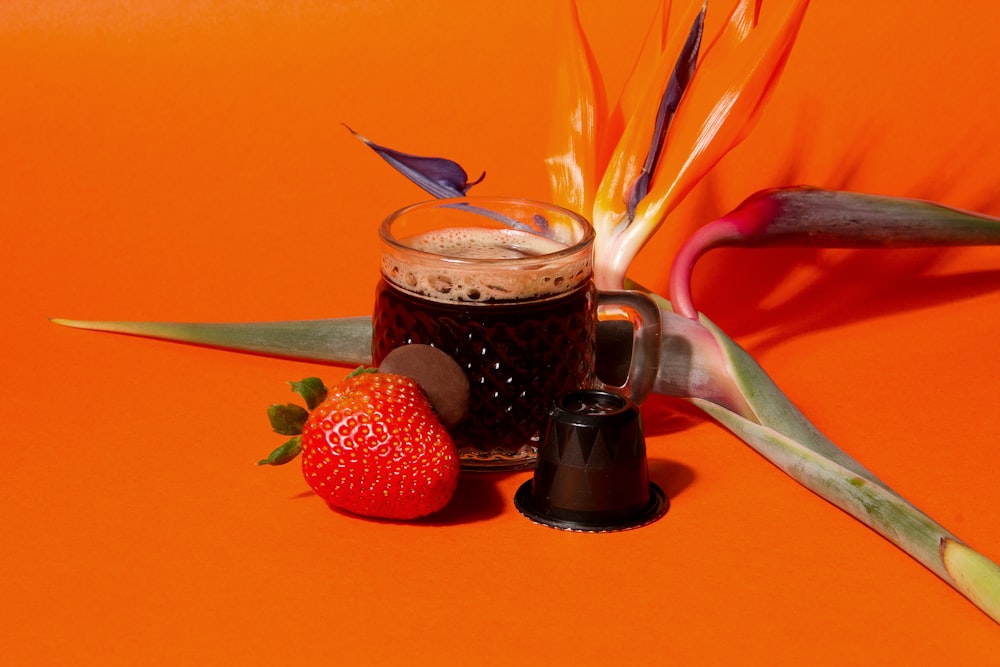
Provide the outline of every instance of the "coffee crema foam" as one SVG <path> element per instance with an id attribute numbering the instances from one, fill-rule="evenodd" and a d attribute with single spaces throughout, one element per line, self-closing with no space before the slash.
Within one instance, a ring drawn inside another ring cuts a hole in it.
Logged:
<path id="1" fill-rule="evenodd" d="M 431 264 L 426 257 L 411 256 L 391 250 L 382 256 L 382 273 L 386 280 L 404 290 L 435 301 L 462 303 L 491 303 L 503 301 L 549 298 L 569 292 L 589 280 L 592 270 L 590 252 L 546 262 L 543 256 L 565 250 L 568 246 L 560 242 L 531 233 L 509 229 L 451 228 L 406 238 L 402 242 L 416 251 L 442 257 L 443 261 Z M 522 267 L 501 266 L 491 267 L 490 262 L 538 257 L 538 262 Z M 479 266 L 457 263 L 451 266 L 444 265 L 448 258 L 485 262 Z"/>

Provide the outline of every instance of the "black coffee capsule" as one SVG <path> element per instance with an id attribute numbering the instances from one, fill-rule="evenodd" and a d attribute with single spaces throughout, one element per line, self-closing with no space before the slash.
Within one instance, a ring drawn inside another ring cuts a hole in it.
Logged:
<path id="1" fill-rule="evenodd" d="M 656 520 L 666 512 L 669 503 L 661 489 L 649 481 L 645 442 L 638 408 L 624 396 L 602 390 L 577 390 L 563 395 L 554 402 L 539 450 L 534 477 L 519 488 L 514 499 L 516 508 L 528 518 L 538 523 L 565 530 L 592 532 L 609 532 L 639 527 Z"/>

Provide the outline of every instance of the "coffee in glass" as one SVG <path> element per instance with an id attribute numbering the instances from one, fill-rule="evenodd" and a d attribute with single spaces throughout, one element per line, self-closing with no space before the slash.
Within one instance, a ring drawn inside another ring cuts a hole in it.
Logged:
<path id="1" fill-rule="evenodd" d="M 381 227 L 382 261 L 374 311 L 373 359 L 377 365 L 395 347 L 415 343 L 432 345 L 451 355 L 466 372 L 470 386 L 469 414 L 452 429 L 465 468 L 488 470 L 512 469 L 533 466 L 537 447 L 551 403 L 564 392 L 600 384 L 594 376 L 598 297 L 592 278 L 593 229 L 584 218 L 557 206 L 523 200 L 496 198 L 441 199 L 408 207 L 389 216 Z M 613 295 L 601 295 L 601 302 L 614 301 Z"/>

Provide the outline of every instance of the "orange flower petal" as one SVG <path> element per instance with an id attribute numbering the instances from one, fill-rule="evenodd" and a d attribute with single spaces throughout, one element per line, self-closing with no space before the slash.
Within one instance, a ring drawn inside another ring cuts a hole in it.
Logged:
<path id="1" fill-rule="evenodd" d="M 595 249 L 596 278 L 601 288 L 613 289 L 620 286 L 628 265 L 638 250 L 638 246 L 633 249 L 627 239 L 631 237 L 627 215 L 628 194 L 642 170 L 652 139 L 661 98 L 694 24 L 705 7 L 703 0 L 696 0 L 688 3 L 672 30 L 666 46 L 655 63 L 655 69 L 644 76 L 638 72 L 632 79 L 638 82 L 645 79 L 645 87 L 636 103 L 629 102 L 635 108 L 611 157 L 597 191 L 593 213 L 593 221 L 597 234 Z"/>
<path id="2" fill-rule="evenodd" d="M 560 52 L 557 61 L 560 65 L 554 88 L 554 98 L 550 107 L 552 114 L 552 126 L 546 159 L 553 201 L 590 218 L 597 181 L 596 161 L 598 138 L 604 114 L 603 89 L 599 82 L 598 71 L 580 23 L 575 1 L 563 3 L 564 18 L 555 22 L 560 31 L 556 38 Z"/>
<path id="3" fill-rule="evenodd" d="M 594 213 L 595 219 L 602 217 L 608 232 L 621 221 L 626 211 L 626 196 L 642 168 L 652 138 L 657 112 L 662 95 L 692 26 L 703 7 L 703 2 L 699 0 L 689 4 L 678 23 L 679 29 L 672 30 L 667 46 L 655 63 L 655 70 L 644 75 L 637 72 L 632 80 L 645 83 L 638 102 L 627 102 L 635 110 L 626 121 L 626 126 L 605 170 L 597 195 L 597 208 Z"/>
<path id="4" fill-rule="evenodd" d="M 723 156 L 743 139 L 758 116 L 785 63 L 805 14 L 809 0 L 794 0 L 784 14 L 758 14 L 759 8 L 755 0 L 740 0 L 716 41 L 709 46 L 670 127 L 665 148 L 648 197 L 638 208 L 637 217 L 660 222 Z"/>

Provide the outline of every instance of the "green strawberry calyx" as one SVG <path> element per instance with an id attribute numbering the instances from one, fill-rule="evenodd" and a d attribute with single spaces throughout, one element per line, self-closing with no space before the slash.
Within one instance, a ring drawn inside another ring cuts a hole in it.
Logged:
<path id="1" fill-rule="evenodd" d="M 307 377 L 302 380 L 289 382 L 292 390 L 304 400 L 306 408 L 294 403 L 273 404 L 268 407 L 267 414 L 272 429 L 276 434 L 293 436 L 275 449 L 265 458 L 256 462 L 260 466 L 268 465 L 273 466 L 283 465 L 295 459 L 302 450 L 301 434 L 311 411 L 320 405 L 328 397 L 328 388 L 319 377 Z M 361 374 L 378 372 L 377 368 L 360 366 L 344 378 L 350 378 Z"/>
<path id="2" fill-rule="evenodd" d="M 268 407 L 267 414 L 272 429 L 275 433 L 293 436 L 271 452 L 266 458 L 259 460 L 257 464 L 274 466 L 283 465 L 295 459 L 301 451 L 302 447 L 301 433 L 311 410 L 321 404 L 328 394 L 328 389 L 321 379 L 316 377 L 308 377 L 300 381 L 290 383 L 291 389 L 305 401 L 307 408 L 294 403 L 280 404 L 273 404 Z"/>

